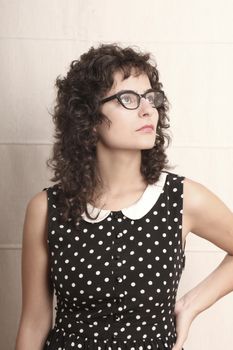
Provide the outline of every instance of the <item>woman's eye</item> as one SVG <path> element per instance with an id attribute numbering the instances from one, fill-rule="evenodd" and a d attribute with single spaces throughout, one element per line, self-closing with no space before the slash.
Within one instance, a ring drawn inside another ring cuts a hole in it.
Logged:
<path id="1" fill-rule="evenodd" d="M 121 96 L 121 101 L 126 104 L 129 104 L 133 102 L 133 99 L 131 95 L 129 94 L 125 94 Z"/>
<path id="2" fill-rule="evenodd" d="M 146 97 L 149 103 L 153 104 L 154 102 L 154 94 L 150 94 L 152 95 L 149 95 Z"/>

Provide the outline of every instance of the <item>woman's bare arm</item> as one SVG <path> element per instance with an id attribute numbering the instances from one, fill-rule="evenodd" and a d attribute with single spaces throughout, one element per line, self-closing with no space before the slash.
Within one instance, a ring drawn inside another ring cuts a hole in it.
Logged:
<path id="1" fill-rule="evenodd" d="M 227 253 L 222 262 L 202 281 L 196 286 L 186 293 L 176 304 L 175 310 L 177 322 L 177 330 L 178 338 L 173 350 L 180 350 L 187 336 L 189 327 L 194 318 L 200 313 L 212 305 L 225 295 L 233 291 L 233 214 L 229 208 L 213 193 L 204 186 L 196 182 L 186 178 L 184 182 L 184 206 L 183 211 L 185 223 L 187 230 L 209 241 L 225 251 Z"/>
<path id="2" fill-rule="evenodd" d="M 42 350 L 47 335 L 52 324 L 52 315 L 53 293 L 49 280 L 48 248 L 47 247 L 47 195 L 45 191 L 37 194 L 30 200 L 27 206 L 24 223 L 23 234 L 22 259 L 22 309 L 16 344 L 16 350 Z"/>
<path id="3" fill-rule="evenodd" d="M 233 290 L 233 214 L 227 206 L 213 193 L 204 186 L 196 182 L 189 179 L 186 179 L 184 191 L 184 195 L 187 199 L 187 202 L 184 198 L 185 205 L 184 210 L 188 216 L 190 221 L 190 231 L 195 234 L 209 241 L 217 246 L 227 252 L 227 254 L 219 266 L 202 282 L 191 291 L 185 295 L 184 300 L 186 304 L 191 306 L 193 310 L 197 314 L 210 306 L 219 299 Z"/>

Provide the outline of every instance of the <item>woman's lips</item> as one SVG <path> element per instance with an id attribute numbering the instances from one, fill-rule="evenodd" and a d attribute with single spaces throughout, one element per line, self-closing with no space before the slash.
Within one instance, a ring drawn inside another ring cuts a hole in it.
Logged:
<path id="1" fill-rule="evenodd" d="M 139 131 L 143 129 L 148 129 L 149 128 L 153 130 L 154 130 L 154 125 L 152 124 L 147 124 L 143 125 L 140 129 L 135 130 L 138 131 Z"/>
<path id="2" fill-rule="evenodd" d="M 154 131 L 154 127 L 152 126 L 146 125 L 148 126 L 145 126 L 137 130 L 137 131 L 149 133 L 147 132 L 153 132 Z"/>

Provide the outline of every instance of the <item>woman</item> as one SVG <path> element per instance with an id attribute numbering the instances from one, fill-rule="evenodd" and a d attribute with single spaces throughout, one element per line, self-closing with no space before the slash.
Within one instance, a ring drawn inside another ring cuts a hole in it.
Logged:
<path id="1" fill-rule="evenodd" d="M 151 61 L 150 54 L 138 52 L 131 48 L 122 48 L 114 44 L 92 48 L 71 64 L 67 77 L 57 79 L 58 96 L 54 114 L 56 132 L 52 158 L 48 162 L 54 172 L 54 185 L 38 193 L 29 201 L 25 216 L 22 261 L 23 303 L 16 350 L 119 349 L 164 349 L 181 350 L 187 337 L 190 326 L 195 317 L 233 289 L 233 214 L 218 197 L 201 184 L 183 176 L 171 172 L 165 152 L 167 139 L 169 145 L 170 137 L 165 132 L 168 127 L 168 101 L 163 91 L 156 64 Z M 190 231 L 210 241 L 227 252 L 223 262 L 203 281 L 176 301 L 176 294 L 185 260 L 184 250 L 186 238 Z M 57 300 L 55 324 L 52 328 L 52 306 L 54 289 Z"/>

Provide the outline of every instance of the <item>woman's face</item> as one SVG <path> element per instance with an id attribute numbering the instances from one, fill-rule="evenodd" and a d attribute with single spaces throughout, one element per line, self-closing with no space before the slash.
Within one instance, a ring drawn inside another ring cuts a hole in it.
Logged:
<path id="1" fill-rule="evenodd" d="M 110 128 L 106 122 L 102 122 L 102 124 L 97 125 L 96 129 L 99 135 L 99 140 L 105 147 L 113 149 L 135 149 L 139 150 L 146 149 L 150 149 L 154 146 L 156 135 L 156 130 L 159 116 L 157 109 L 152 107 L 150 103 L 145 98 L 141 98 L 139 108 L 132 110 L 128 110 L 121 105 L 117 99 L 116 99 L 103 103 L 100 110 L 111 122 Z M 122 90 L 132 90 L 140 94 L 142 94 L 152 87 L 147 75 L 143 73 L 137 76 L 131 74 L 128 79 L 122 80 L 123 76 L 121 72 L 116 72 L 114 75 L 114 83 L 111 89 L 104 98 L 112 95 Z M 155 127 L 151 132 L 137 131 L 140 128 L 147 124 L 151 124 Z"/>

